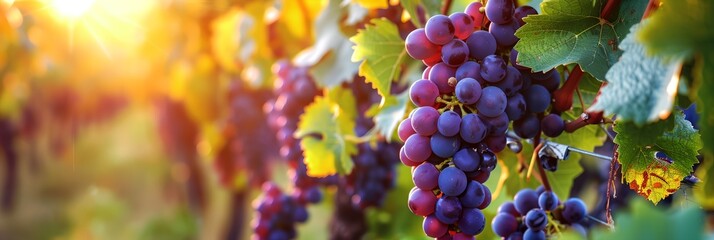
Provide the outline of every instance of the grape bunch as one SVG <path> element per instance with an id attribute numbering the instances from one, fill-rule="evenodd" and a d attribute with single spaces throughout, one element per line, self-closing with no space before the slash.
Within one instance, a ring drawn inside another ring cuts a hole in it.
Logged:
<path id="1" fill-rule="evenodd" d="M 279 187 L 271 182 L 265 182 L 262 187 L 263 194 L 254 201 L 253 205 L 257 213 L 257 217 L 253 219 L 251 224 L 254 234 L 253 239 L 291 239 L 296 237 L 296 233 L 295 224 L 307 221 L 309 214 L 306 208 L 306 203 L 316 203 L 321 201 L 322 195 L 319 189 L 313 188 L 306 191 L 296 191 L 292 196 L 283 194 Z"/>
<path id="2" fill-rule="evenodd" d="M 495 233 L 505 239 L 527 239 L 534 240 L 541 239 L 545 240 L 548 236 L 562 228 L 568 226 L 581 234 L 585 235 L 585 228 L 580 224 L 587 216 L 586 206 L 582 200 L 578 198 L 571 198 L 561 203 L 556 194 L 551 191 L 546 191 L 542 186 L 535 190 L 531 189 L 522 189 L 515 195 L 513 201 L 503 203 L 498 209 L 497 214 L 492 221 L 492 228 Z"/>
<path id="3" fill-rule="evenodd" d="M 516 8 L 511 0 L 491 0 L 485 7 L 478 1 L 467 6 L 464 12 L 453 13 L 449 16 L 435 15 L 426 22 L 425 27 L 414 30 L 406 37 L 405 46 L 408 54 L 414 59 L 421 60 L 427 66 L 420 79 L 410 86 L 410 99 L 418 107 L 398 126 L 398 134 L 404 145 L 400 152 L 400 159 L 404 165 L 413 167 L 413 179 L 416 186 L 409 195 L 409 208 L 417 215 L 424 216 L 424 232 L 431 237 L 471 238 L 483 230 L 485 219 L 480 209 L 487 207 L 491 202 L 490 190 L 482 184 L 488 179 L 497 162 L 495 153 L 503 150 L 506 146 L 506 133 L 512 121 L 515 134 L 523 138 L 534 138 L 542 132 L 553 138 L 563 132 L 565 123 L 558 114 L 545 114 L 551 104 L 551 94 L 560 86 L 560 74 L 555 69 L 544 72 L 534 72 L 517 62 L 517 51 L 511 48 L 519 41 L 514 32 L 524 23 L 522 17 L 537 13 L 532 7 L 524 6 Z"/>

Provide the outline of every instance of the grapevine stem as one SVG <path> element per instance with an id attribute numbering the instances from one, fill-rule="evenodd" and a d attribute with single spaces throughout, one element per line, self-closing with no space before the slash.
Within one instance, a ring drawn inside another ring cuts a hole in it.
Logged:
<path id="1" fill-rule="evenodd" d="M 542 164 L 536 164 L 538 167 L 539 172 L 540 180 L 543 185 L 545 190 L 548 191 L 552 191 L 552 189 L 547 178 L 547 176 Z M 543 144 L 540 138 L 541 134 L 540 130 L 534 139 L 533 138 L 534 144 L 538 144 L 542 148 Z M 537 159 L 539 148 L 537 152 L 534 149 L 533 156 L 536 158 L 533 158 L 531 164 L 534 164 L 533 160 Z"/>
<path id="2" fill-rule="evenodd" d="M 612 11 L 613 10 L 620 4 L 620 0 L 608 0 L 605 6 L 601 12 L 600 17 L 600 18 L 605 19 L 607 19 Z"/>
<path id="3" fill-rule="evenodd" d="M 618 145 L 615 145 L 614 150 L 614 154 L 611 162 L 609 175 L 608 180 L 608 186 L 606 192 L 606 219 L 608 224 L 614 225 L 614 222 L 612 216 L 610 204 L 611 198 L 615 197 L 614 191 L 616 190 L 615 186 L 615 182 L 616 172 L 619 168 L 618 164 L 618 160 L 619 154 L 617 153 Z"/>
<path id="4" fill-rule="evenodd" d="M 659 8 L 659 4 L 660 4 L 658 0 L 650 0 L 646 8 L 642 18 L 643 19 L 647 18 L 650 15 Z"/>
<path id="5" fill-rule="evenodd" d="M 448 15 L 448 12 L 453 2 L 453 0 L 446 0 L 441 10 L 442 14 L 444 15 Z"/>
<path id="6" fill-rule="evenodd" d="M 535 148 L 530 161 L 526 177 L 528 178 L 526 179 L 530 179 L 535 163 L 537 160 L 538 159 L 537 154 L 542 148 L 544 145 L 545 144 L 541 143 L 535 146 L 537 147 Z"/>

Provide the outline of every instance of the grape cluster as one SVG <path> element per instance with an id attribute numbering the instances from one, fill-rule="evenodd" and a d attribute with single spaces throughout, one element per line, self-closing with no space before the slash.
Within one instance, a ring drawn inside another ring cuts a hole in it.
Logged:
<path id="1" fill-rule="evenodd" d="M 587 217 L 586 207 L 583 201 L 578 198 L 571 198 L 561 203 L 556 194 L 551 191 L 546 191 L 542 186 L 535 190 L 531 189 L 521 189 L 514 197 L 513 202 L 506 202 L 499 206 L 496 217 L 492 221 L 492 229 L 498 235 L 506 239 L 530 239 L 534 240 L 541 239 L 545 240 L 547 236 L 556 231 L 557 226 L 568 225 L 575 230 L 584 234 L 585 228 L 578 223 L 582 221 Z M 550 223 L 554 220 L 558 222 Z"/>
<path id="2" fill-rule="evenodd" d="M 482 184 L 487 180 L 497 161 L 494 153 L 502 151 L 506 146 L 506 133 L 512 120 L 515 133 L 522 138 L 533 138 L 542 131 L 548 136 L 558 136 L 564 129 L 564 121 L 556 114 L 544 115 L 551 104 L 551 93 L 560 86 L 560 74 L 555 70 L 535 73 L 517 62 L 517 52 L 511 48 L 519 41 L 514 32 L 524 23 L 521 18 L 537 13 L 532 7 L 524 6 L 516 8 L 511 0 L 492 0 L 485 7 L 478 1 L 468 5 L 464 12 L 453 13 L 449 16 L 435 15 L 426 22 L 425 27 L 414 30 L 406 37 L 405 46 L 408 54 L 413 58 L 420 60 L 427 66 L 422 75 L 422 79 L 414 82 L 410 88 L 410 98 L 417 107 L 398 127 L 398 135 L 405 143 L 400 152 L 400 159 L 403 164 L 413 167 L 413 179 L 416 186 L 409 195 L 409 208 L 416 214 L 424 217 L 424 231 L 429 237 L 456 236 L 470 238 L 483 230 L 485 219 L 480 209 L 487 207 L 491 202 L 490 190 Z"/>
<path id="3" fill-rule="evenodd" d="M 318 188 L 312 188 L 306 191 L 297 191 L 292 195 L 287 195 L 282 193 L 278 186 L 271 182 L 267 182 L 262 185 L 263 194 L 254 201 L 253 205 L 257 212 L 257 217 L 253 219 L 251 225 L 254 232 L 254 239 L 291 239 L 296 237 L 296 233 L 295 224 L 307 221 L 309 214 L 306 208 L 306 203 L 316 203 L 321 201 L 322 195 Z"/>

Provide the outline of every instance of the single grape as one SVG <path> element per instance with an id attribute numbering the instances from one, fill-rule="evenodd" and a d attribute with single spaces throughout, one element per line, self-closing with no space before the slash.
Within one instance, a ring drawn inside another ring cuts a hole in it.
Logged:
<path id="1" fill-rule="evenodd" d="M 299 206 L 295 208 L 293 212 L 293 219 L 295 222 L 299 222 L 301 223 L 306 222 L 309 216 L 309 214 L 304 206 Z"/>
<path id="2" fill-rule="evenodd" d="M 408 206 L 411 212 L 419 216 L 428 216 L 434 212 L 437 198 L 431 191 L 427 191 L 414 187 L 410 193 L 408 199 Z"/>
<path id="3" fill-rule="evenodd" d="M 514 67 L 509 65 L 507 68 L 507 73 L 505 78 L 501 81 L 494 85 L 498 87 L 509 97 L 514 95 L 518 93 L 521 89 L 523 85 L 523 80 L 522 80 L 520 71 Z"/>
<path id="4" fill-rule="evenodd" d="M 506 202 L 499 206 L 498 210 L 497 208 L 497 213 L 504 213 L 509 214 L 515 217 L 519 217 L 521 216 L 519 212 L 515 209 L 515 204 L 514 206 L 513 202 Z"/>
<path id="5" fill-rule="evenodd" d="M 468 208 L 463 210 L 462 215 L 458 222 L 459 229 L 463 232 L 470 235 L 474 235 L 478 234 L 482 232 L 485 226 L 485 217 L 481 210 L 474 208 Z"/>
<path id="6" fill-rule="evenodd" d="M 462 103 L 469 105 L 473 104 L 477 102 L 481 96 L 482 88 L 478 81 L 472 78 L 464 78 L 459 81 L 456 85 L 455 92 L 457 99 Z"/>
<path id="7" fill-rule="evenodd" d="M 480 206 L 484 202 L 486 195 L 484 188 L 486 188 L 482 184 L 474 180 L 470 180 L 465 191 L 459 198 L 460 202 L 464 208 L 476 208 Z"/>
<path id="8" fill-rule="evenodd" d="M 530 15 L 535 15 L 539 13 L 532 7 L 527 5 L 523 5 L 518 7 L 517 7 L 514 12 L 514 16 L 521 26 L 525 24 L 525 23 L 522 19 L 527 16 Z"/>
<path id="9" fill-rule="evenodd" d="M 427 79 L 428 81 L 429 74 L 431 70 L 432 67 L 431 66 L 427 66 L 424 70 L 422 74 L 422 79 Z"/>
<path id="10" fill-rule="evenodd" d="M 410 89 L 410 98 L 412 102 L 416 105 L 420 107 L 427 106 L 432 106 L 435 104 L 436 100 L 439 95 L 439 91 L 438 88 L 431 80 L 422 79 L 413 83 Z"/>
<path id="11" fill-rule="evenodd" d="M 498 46 L 508 48 L 512 47 L 518 42 L 519 38 L 515 36 L 515 32 L 517 31 L 520 26 L 517 21 L 512 21 L 505 24 L 491 24 L 489 30 L 495 39 Z"/>
<path id="12" fill-rule="evenodd" d="M 439 49 L 439 52 L 430 56 L 425 59 L 422 60 L 422 63 L 427 66 L 430 67 L 442 62 L 440 51 L 441 53 L 441 49 Z M 439 47 L 441 47 L 440 45 Z"/>
<path id="13" fill-rule="evenodd" d="M 462 232 L 458 232 L 453 235 L 452 240 L 473 240 L 475 239 L 473 235 L 469 235 Z"/>
<path id="14" fill-rule="evenodd" d="M 519 137 L 524 138 L 532 138 L 536 136 L 540 130 L 540 121 L 536 115 L 531 113 L 532 114 L 527 114 L 518 120 L 513 122 L 513 130 Z"/>
<path id="15" fill-rule="evenodd" d="M 473 173 L 470 179 L 477 181 L 481 183 L 484 183 L 489 179 L 490 175 L 490 171 L 488 171 L 484 169 L 485 170 L 479 170 Z"/>
<path id="16" fill-rule="evenodd" d="M 505 111 L 510 121 L 515 121 L 520 119 L 525 115 L 526 111 L 526 105 L 525 100 L 521 94 L 517 93 L 507 99 L 507 106 Z"/>
<path id="17" fill-rule="evenodd" d="M 437 132 L 431 136 L 430 143 L 433 153 L 438 156 L 444 158 L 448 158 L 454 155 L 459 149 L 461 145 L 461 140 L 457 137 L 448 137 L 444 136 Z"/>
<path id="18" fill-rule="evenodd" d="M 489 55 L 495 54 L 497 48 L 497 44 L 496 40 L 492 34 L 486 31 L 479 30 L 472 33 L 466 41 L 469 51 L 470 57 L 477 60 L 481 60 L 485 59 Z"/>
<path id="19" fill-rule="evenodd" d="M 514 204 L 517 211 L 522 215 L 527 214 L 531 209 L 538 208 L 538 196 L 535 190 L 529 189 L 521 189 L 514 197 Z"/>
<path id="20" fill-rule="evenodd" d="M 495 117 L 488 117 L 481 114 L 477 114 L 488 128 L 487 134 L 491 136 L 500 136 L 504 134 L 508 128 L 509 122 L 509 118 L 505 112 Z"/>
<path id="21" fill-rule="evenodd" d="M 552 211 L 556 209 L 558 205 L 558 198 L 556 194 L 551 191 L 545 191 L 539 195 L 538 202 L 540 208 L 547 211 Z"/>
<path id="22" fill-rule="evenodd" d="M 479 83 L 480 84 L 484 82 L 480 75 L 480 68 L 481 68 L 480 64 L 474 61 L 468 61 L 463 64 L 457 68 L 455 75 L 456 79 L 460 81 L 461 80 L 467 78 L 471 78 L 476 79 Z"/>
<path id="23" fill-rule="evenodd" d="M 506 238 L 506 240 L 521 240 L 525 239 L 523 237 L 523 233 L 522 233 L 518 231 L 517 231 L 513 233 Z"/>
<path id="24" fill-rule="evenodd" d="M 521 78 L 523 82 L 523 85 L 521 89 L 521 92 L 523 92 L 531 86 L 533 81 L 529 74 L 530 70 L 521 70 Z"/>
<path id="25" fill-rule="evenodd" d="M 474 23 L 473 18 L 467 14 L 462 12 L 457 12 L 450 15 L 449 18 L 454 26 L 455 32 L 454 34 L 456 38 L 463 40 L 469 37 L 472 32 L 473 32 L 474 28 Z"/>
<path id="26" fill-rule="evenodd" d="M 527 107 L 527 111 L 534 113 L 539 113 L 543 112 L 547 109 L 550 104 L 551 100 L 551 96 L 548 90 L 544 87 L 540 85 L 532 85 L 523 93 L 526 103 Z"/>
<path id="27" fill-rule="evenodd" d="M 506 137 L 505 133 L 501 133 L 501 135 L 489 135 L 484 141 L 484 142 L 492 152 L 500 152 L 505 149 L 505 148 L 507 144 Z"/>
<path id="28" fill-rule="evenodd" d="M 437 132 L 437 123 L 439 116 L 439 112 L 435 108 L 429 107 L 420 107 L 415 109 L 413 114 L 411 118 L 411 124 L 416 133 L 423 136 L 428 136 L 432 135 Z M 411 155 L 410 158 L 415 159 L 411 157 Z"/>
<path id="29" fill-rule="evenodd" d="M 493 219 L 491 224 L 493 232 L 502 237 L 506 237 L 510 235 L 518 230 L 518 222 L 516 218 L 512 215 L 503 213 L 498 213 Z"/>
<path id="30" fill-rule="evenodd" d="M 410 136 L 405 143 L 404 147 L 405 151 L 405 156 L 412 161 L 419 163 L 423 162 L 428 159 L 431 154 L 430 137 L 422 136 L 418 134 L 413 134 L 415 135 Z"/>
<path id="31" fill-rule="evenodd" d="M 481 153 L 483 154 L 482 155 L 480 167 L 481 170 L 492 171 L 495 167 L 497 163 L 497 157 L 493 152 L 489 151 L 485 151 Z"/>
<path id="32" fill-rule="evenodd" d="M 422 60 L 427 58 L 433 55 L 438 54 L 439 50 L 439 46 L 436 45 L 429 41 L 426 36 L 425 31 L 422 27 L 411 32 L 407 37 L 405 41 L 405 47 L 408 54 L 413 58 L 418 60 Z"/>
<path id="33" fill-rule="evenodd" d="M 479 113 L 480 114 L 489 117 L 496 117 L 501 114 L 504 113 L 507 105 L 507 98 L 505 94 L 502 90 L 497 87 L 491 86 L 483 88 L 481 92 L 481 96 L 476 104 L 476 107 Z"/>
<path id="34" fill-rule="evenodd" d="M 432 214 L 424 218 L 423 225 L 423 230 L 426 235 L 430 237 L 435 238 L 439 237 L 447 233 L 448 227 L 447 225 L 439 221 L 436 216 Z"/>
<path id="35" fill-rule="evenodd" d="M 439 93 L 444 94 L 452 93 L 454 90 L 454 86 L 450 86 L 448 83 L 449 78 L 454 77 L 456 73 L 456 69 L 442 62 L 433 66 L 429 74 L 429 80 L 435 83 L 439 90 Z"/>
<path id="36" fill-rule="evenodd" d="M 461 194 L 466 188 L 467 184 L 467 180 L 466 176 L 464 172 L 455 167 L 447 167 L 441 171 L 438 180 L 438 185 L 441 191 L 447 196 L 457 196 Z"/>
<path id="37" fill-rule="evenodd" d="M 485 193 L 484 201 L 476 208 L 480 209 L 484 209 L 487 208 L 490 204 L 492 200 L 492 196 L 489 188 L 484 185 L 483 184 L 484 195 Z"/>
<path id="38" fill-rule="evenodd" d="M 565 122 L 563 120 L 559 115 L 554 114 L 550 114 L 546 116 L 541 120 L 541 128 L 544 134 L 549 137 L 556 137 L 560 135 L 564 130 L 565 126 Z"/>
<path id="39" fill-rule="evenodd" d="M 458 135 L 460 128 L 461 120 L 461 116 L 457 113 L 453 111 L 444 111 L 439 117 L 437 122 L 437 126 L 438 132 L 445 136 L 449 137 Z"/>
<path id="40" fill-rule="evenodd" d="M 544 231 L 543 230 L 535 231 L 529 229 L 525 231 L 523 235 L 523 239 L 530 240 L 546 240 L 546 236 Z"/>
<path id="41" fill-rule="evenodd" d="M 536 81 L 535 84 L 541 85 L 545 87 L 549 92 L 553 92 L 559 88 L 560 84 L 560 80 L 561 80 L 559 72 L 552 70 L 547 73 L 550 76 L 546 78 L 541 80 Z"/>
<path id="42" fill-rule="evenodd" d="M 536 192 L 540 197 L 540 193 L 541 194 L 546 191 L 544 186 L 542 185 L 538 186 L 535 190 Z"/>
<path id="43" fill-rule="evenodd" d="M 464 11 L 467 14 L 472 17 L 473 21 L 474 28 L 477 30 L 480 29 L 485 21 L 486 17 L 484 13 L 479 10 L 483 6 L 481 2 L 473 2 L 467 6 Z"/>
<path id="44" fill-rule="evenodd" d="M 475 114 L 468 114 L 463 117 L 461 122 L 460 131 L 460 135 L 465 142 L 472 143 L 478 143 L 482 141 L 485 137 L 487 132 L 487 128 L 480 118 Z"/>
<path id="45" fill-rule="evenodd" d="M 548 221 L 546 212 L 541 209 L 536 208 L 529 211 L 526 215 L 524 219 L 525 224 L 527 225 L 529 229 L 536 231 L 543 230 L 547 225 Z"/>
<path id="46" fill-rule="evenodd" d="M 462 207 L 459 201 L 456 197 L 448 196 L 443 196 L 437 200 L 435 210 L 435 214 L 438 219 L 442 222 L 446 224 L 452 224 L 456 223 L 461 216 Z"/>
<path id="47" fill-rule="evenodd" d="M 456 167 L 465 172 L 471 172 L 477 170 L 481 163 L 481 155 L 475 149 L 471 148 L 463 148 L 457 152 L 453 157 L 453 161 Z"/>
<path id="48" fill-rule="evenodd" d="M 486 81 L 490 83 L 495 83 L 500 81 L 506 76 L 507 68 L 505 63 L 503 59 L 496 55 L 489 55 L 485 57 L 481 66 L 481 71 L 480 76 Z"/>
<path id="49" fill-rule="evenodd" d="M 425 34 L 428 40 L 433 43 L 437 45 L 443 45 L 447 43 L 452 40 L 454 36 L 455 30 L 454 26 L 451 21 L 447 16 L 443 15 L 433 15 L 427 22 L 425 26 Z"/>
<path id="50" fill-rule="evenodd" d="M 400 150 L 400 161 L 406 166 L 417 166 L 421 163 L 420 162 L 416 162 L 412 160 L 407 157 L 405 151 L 405 147 L 403 146 Z"/>
<path id="51" fill-rule="evenodd" d="M 452 67 L 457 67 L 467 61 L 469 56 L 469 49 L 465 42 L 459 39 L 454 39 L 444 45 L 441 50 L 442 57 L 442 61 L 446 64 Z"/>
<path id="52" fill-rule="evenodd" d="M 416 133 L 412 127 L 411 124 L 411 118 L 407 118 L 401 122 L 398 128 L 398 135 L 401 141 L 405 142 L 407 138 L 412 135 Z"/>
<path id="53" fill-rule="evenodd" d="M 423 190 L 429 191 L 435 189 L 438 185 L 438 178 L 440 173 L 438 169 L 432 164 L 428 162 L 424 162 L 415 168 L 412 174 L 412 179 L 415 186 Z"/>
<path id="54" fill-rule="evenodd" d="M 570 198 L 564 202 L 563 207 L 562 215 L 565 221 L 572 223 L 576 223 L 584 219 L 587 214 L 586 209 L 586 205 L 581 199 L 577 198 Z"/>
<path id="55" fill-rule="evenodd" d="M 518 55 L 518 51 L 515 49 L 511 49 L 510 56 L 509 55 L 510 64 L 515 67 L 519 70 L 530 71 L 530 68 L 520 65 L 518 59 L 517 60 Z"/>
<path id="56" fill-rule="evenodd" d="M 512 21 L 512 18 L 514 14 L 515 8 L 511 0 L 489 0 L 485 7 L 485 12 L 488 19 L 497 24 L 506 24 Z"/>

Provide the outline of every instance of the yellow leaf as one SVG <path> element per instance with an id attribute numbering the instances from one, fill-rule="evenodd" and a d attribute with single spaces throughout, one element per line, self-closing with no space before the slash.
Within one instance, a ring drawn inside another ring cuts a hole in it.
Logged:
<path id="1" fill-rule="evenodd" d="M 386 0 L 353 0 L 358 3 L 364 7 L 370 9 L 383 9 L 388 7 L 388 1 Z"/>
<path id="2" fill-rule="evenodd" d="M 643 170 L 637 170 L 631 167 L 625 174 L 624 179 L 629 185 L 632 190 L 656 204 L 661 200 L 677 191 L 684 176 L 677 171 L 669 170 L 667 165 L 656 162 L 655 161 L 651 166 Z"/>

